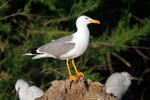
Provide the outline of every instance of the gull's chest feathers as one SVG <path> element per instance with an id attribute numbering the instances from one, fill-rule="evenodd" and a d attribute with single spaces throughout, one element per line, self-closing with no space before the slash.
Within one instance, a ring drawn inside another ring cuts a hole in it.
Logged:
<path id="1" fill-rule="evenodd" d="M 77 32 L 73 34 L 73 40 L 69 42 L 71 43 L 75 43 L 75 45 L 73 49 L 69 52 L 68 53 L 61 56 L 61 57 L 65 57 L 70 58 L 70 59 L 75 58 L 83 54 L 86 50 L 88 46 L 89 42 L 89 31 L 87 27 L 86 29 L 83 30 L 85 31 L 77 31 Z"/>
<path id="2" fill-rule="evenodd" d="M 88 30 L 85 32 L 86 31 L 74 34 L 75 39 L 74 37 L 73 41 L 76 45 L 75 44 L 75 48 L 78 48 L 75 50 L 79 50 L 84 52 L 87 48 L 89 43 L 89 31 Z"/>

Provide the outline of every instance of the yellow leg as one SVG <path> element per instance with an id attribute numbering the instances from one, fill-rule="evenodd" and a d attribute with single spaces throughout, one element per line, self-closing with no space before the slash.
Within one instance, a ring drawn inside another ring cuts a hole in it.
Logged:
<path id="1" fill-rule="evenodd" d="M 77 79 L 77 77 L 73 76 L 70 71 L 68 60 L 66 62 L 69 74 L 69 77 L 74 81 L 78 80 Z"/>
<path id="2" fill-rule="evenodd" d="M 78 77 L 83 76 L 84 78 L 84 74 L 82 72 L 78 72 L 78 71 L 75 65 L 74 60 L 75 59 L 72 59 L 72 63 L 76 73 Z"/>

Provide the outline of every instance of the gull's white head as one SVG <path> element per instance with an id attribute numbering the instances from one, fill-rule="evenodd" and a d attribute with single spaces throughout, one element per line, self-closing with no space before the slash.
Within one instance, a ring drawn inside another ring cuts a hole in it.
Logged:
<path id="1" fill-rule="evenodd" d="M 17 80 L 17 81 L 15 85 L 15 88 L 17 92 L 18 92 L 23 89 L 27 89 L 29 87 L 28 83 L 27 83 L 21 79 Z"/>
<path id="2" fill-rule="evenodd" d="M 20 95 L 23 95 L 21 94 L 27 90 L 29 86 L 28 83 L 27 83 L 21 79 L 17 80 L 17 81 L 15 85 L 16 92 L 15 99 L 16 100 L 16 99 L 19 94 L 20 99 L 23 100 Z"/>
<path id="3" fill-rule="evenodd" d="M 100 21 L 96 20 L 95 20 L 87 16 L 83 15 L 79 17 L 78 18 L 76 21 L 76 22 L 77 27 L 79 25 L 88 25 L 90 23 L 100 24 Z"/>
<path id="4" fill-rule="evenodd" d="M 134 77 L 127 72 L 122 72 L 120 73 L 122 77 L 122 83 L 124 84 L 125 90 L 126 92 L 127 90 L 131 84 L 131 80 L 137 80 L 139 78 Z"/>

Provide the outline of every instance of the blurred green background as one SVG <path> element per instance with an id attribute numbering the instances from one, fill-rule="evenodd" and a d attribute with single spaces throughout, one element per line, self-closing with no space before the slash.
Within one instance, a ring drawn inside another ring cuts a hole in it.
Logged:
<path id="1" fill-rule="evenodd" d="M 109 75 L 114 72 L 127 71 L 133 75 L 138 77 L 143 80 L 134 81 L 127 93 L 122 100 L 150 100 L 150 94 L 149 96 L 150 88 L 150 43 L 150 1 L 148 0 L 0 0 L 0 100 L 13 100 L 15 95 L 15 84 L 18 79 L 22 79 L 33 82 L 31 85 L 35 85 L 39 87 L 45 91 L 49 88 L 50 84 L 53 80 L 61 80 L 67 78 L 68 74 L 66 66 L 65 61 L 58 60 L 49 58 L 34 60 L 29 56 L 22 56 L 26 49 L 32 48 L 36 48 L 55 39 L 71 34 L 76 31 L 75 22 L 78 16 L 82 15 L 86 15 L 90 17 L 101 21 L 101 25 L 90 24 L 89 27 L 91 35 L 90 38 L 90 44 L 88 50 L 82 56 L 75 59 L 75 61 L 79 71 L 81 71 L 86 75 L 85 79 L 89 78 L 93 81 L 98 81 L 104 83 Z M 72 69 L 72 73 L 74 74 L 74 70 Z"/>

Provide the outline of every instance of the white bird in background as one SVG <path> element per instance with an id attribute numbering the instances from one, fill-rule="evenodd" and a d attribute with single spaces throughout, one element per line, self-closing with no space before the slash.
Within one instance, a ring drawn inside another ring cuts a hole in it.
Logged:
<path id="1" fill-rule="evenodd" d="M 19 81 L 18 79 L 15 85 L 16 93 L 15 100 L 16 100 L 16 97 L 19 93 L 19 96 L 20 100 L 35 100 L 35 98 L 41 97 L 44 93 L 41 89 L 35 86 L 29 86 L 29 84 L 23 80 L 21 78 Z"/>
<path id="2" fill-rule="evenodd" d="M 131 80 L 137 80 L 138 78 L 132 76 L 127 72 L 120 72 L 122 73 L 117 72 L 115 73 L 114 73 L 110 76 L 108 78 L 105 84 L 107 94 L 108 93 L 112 93 L 116 96 L 118 96 L 119 100 L 121 100 L 122 96 L 126 93 L 128 89 L 131 84 Z"/>
<path id="3" fill-rule="evenodd" d="M 78 72 L 77 68 L 76 67 L 74 62 L 74 58 L 76 58 L 82 55 L 86 50 L 89 44 L 89 39 L 90 33 L 88 28 L 87 25 L 91 23 L 100 24 L 100 21 L 92 19 L 93 18 L 88 17 L 83 15 L 83 16 L 78 17 L 77 21 L 76 19 L 76 24 L 77 30 L 76 32 L 68 36 L 55 40 L 51 41 L 51 42 L 44 45 L 38 48 L 34 49 L 28 49 L 27 52 L 29 52 L 24 54 L 27 55 L 36 55 L 31 59 L 36 59 L 49 57 L 62 60 L 66 60 L 66 64 L 68 69 L 69 75 L 69 76 L 72 80 L 76 81 L 78 76 L 83 76 L 84 78 L 84 74 L 82 72 Z M 71 59 L 72 59 L 72 63 L 76 73 L 77 77 L 72 75 L 70 71 L 69 64 L 68 60 Z"/>

